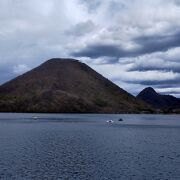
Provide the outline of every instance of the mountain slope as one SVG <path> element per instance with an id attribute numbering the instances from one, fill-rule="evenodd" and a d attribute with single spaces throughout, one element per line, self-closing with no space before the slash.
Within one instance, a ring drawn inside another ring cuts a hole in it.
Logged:
<path id="1" fill-rule="evenodd" d="M 131 113 L 152 110 L 151 107 L 140 101 L 99 74 L 85 64 L 73 59 L 51 59 L 34 69 L 0 86 L 0 112 L 59 112 L 66 113 L 70 112 L 81 113 L 86 113 L 90 112 L 97 113 L 116 113 L 127 112 Z"/>
<path id="2" fill-rule="evenodd" d="M 176 109 L 180 108 L 180 99 L 177 98 L 173 96 L 169 95 L 162 95 L 156 92 L 153 88 L 149 87 L 147 88 L 146 88 L 138 94 L 137 98 L 141 99 L 142 100 L 156 108 L 164 110 L 162 109 Z"/>

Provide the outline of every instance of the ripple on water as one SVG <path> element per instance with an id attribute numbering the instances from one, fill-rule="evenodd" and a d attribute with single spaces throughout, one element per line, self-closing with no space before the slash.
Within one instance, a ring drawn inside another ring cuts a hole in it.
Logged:
<path id="1" fill-rule="evenodd" d="M 63 120 L 60 124 L 57 119 L 52 122 L 50 121 L 34 123 L 29 119 L 13 121 L 12 124 L 9 120 L 4 121 L 0 121 L 0 179 L 76 179 L 99 179 L 133 179 L 138 180 L 145 179 L 149 180 L 154 179 L 180 179 L 180 173 L 179 169 L 180 163 L 180 129 L 171 127 L 148 126 L 134 125 L 136 126 L 107 125 L 106 120 L 100 121 L 93 116 L 93 120 L 90 124 L 89 114 L 87 119 L 82 120 L 77 123 L 70 120 L 67 123 Z M 83 118 L 87 116 L 83 115 Z"/>

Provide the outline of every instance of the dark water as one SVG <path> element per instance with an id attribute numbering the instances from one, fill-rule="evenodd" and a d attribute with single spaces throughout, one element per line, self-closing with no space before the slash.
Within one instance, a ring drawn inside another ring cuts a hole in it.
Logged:
<path id="1" fill-rule="evenodd" d="M 157 179 L 180 180 L 180 116 L 142 115 L 65 115 L 41 114 L 37 115 L 31 114 L 0 114 L 0 179 L 15 179 L 19 180 L 34 179 L 65 179 L 69 180 L 73 179 L 82 180 L 90 179 L 95 180 L 117 179 L 128 180 L 153 180 Z M 113 124 L 106 123 L 107 120 L 115 120 Z M 117 121 L 120 117 L 124 119 L 123 123 Z M 34 116 L 38 116 L 37 120 L 33 119 Z"/>

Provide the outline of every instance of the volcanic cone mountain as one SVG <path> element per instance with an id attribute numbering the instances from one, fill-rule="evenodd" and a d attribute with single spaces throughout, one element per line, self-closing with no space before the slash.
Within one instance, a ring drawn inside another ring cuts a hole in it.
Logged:
<path id="1" fill-rule="evenodd" d="M 58 113 L 138 113 L 142 111 L 152 111 L 151 107 L 128 93 L 95 71 L 85 64 L 73 59 L 63 59 L 56 58 L 47 61 L 38 67 L 0 86 L 0 112 L 35 112 Z"/>

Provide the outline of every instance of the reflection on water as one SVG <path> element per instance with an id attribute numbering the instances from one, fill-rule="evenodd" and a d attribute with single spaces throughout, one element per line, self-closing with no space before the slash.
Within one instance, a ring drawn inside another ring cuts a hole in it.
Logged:
<path id="1" fill-rule="evenodd" d="M 71 114 L 67 115 L 49 114 L 6 114 L 0 114 L 0 179 L 83 179 L 81 180 L 90 179 L 128 179 L 138 179 L 136 180 L 146 179 L 150 180 L 155 179 L 180 179 L 180 116 L 176 115 L 169 116 L 157 115 L 75 115 Z M 113 120 L 115 123 L 107 123 L 108 120 Z M 121 122 L 117 121 L 120 117 L 124 120 Z M 37 116 L 37 119 L 32 118 Z"/>

